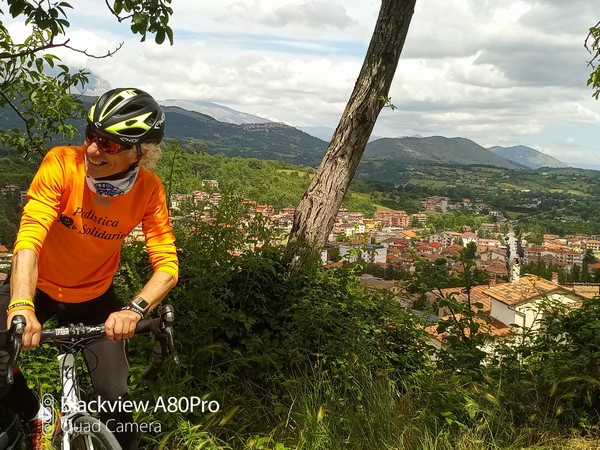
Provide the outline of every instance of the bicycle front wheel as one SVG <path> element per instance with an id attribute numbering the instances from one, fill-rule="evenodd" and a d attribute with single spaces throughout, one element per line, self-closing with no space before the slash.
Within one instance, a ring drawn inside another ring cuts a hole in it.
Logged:
<path id="1" fill-rule="evenodd" d="M 64 432 L 68 434 L 68 439 L 70 450 L 121 450 L 120 445 L 110 430 L 98 419 L 88 416 L 80 416 L 73 420 L 69 430 L 65 430 L 56 437 L 53 442 L 55 449 L 63 449 Z"/>

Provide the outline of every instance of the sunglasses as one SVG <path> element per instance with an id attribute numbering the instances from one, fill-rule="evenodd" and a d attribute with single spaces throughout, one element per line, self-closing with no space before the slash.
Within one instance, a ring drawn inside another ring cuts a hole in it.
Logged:
<path id="1" fill-rule="evenodd" d="M 85 133 L 85 140 L 88 145 L 95 142 L 99 150 L 111 154 L 116 154 L 123 151 L 129 150 L 133 147 L 129 146 L 124 146 L 120 143 L 111 140 L 100 136 L 88 127 Z"/>

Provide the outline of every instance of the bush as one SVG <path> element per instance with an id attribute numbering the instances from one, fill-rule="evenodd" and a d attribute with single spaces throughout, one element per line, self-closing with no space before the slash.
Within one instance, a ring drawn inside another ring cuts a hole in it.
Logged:
<path id="1" fill-rule="evenodd" d="M 189 415 L 177 418 L 191 424 L 202 423 L 224 440 L 237 439 L 239 443 L 254 433 L 278 427 L 288 404 L 290 380 L 304 380 L 316 373 L 334 381 L 347 398 L 359 396 L 366 377 L 394 380 L 417 370 L 427 363 L 424 335 L 413 316 L 388 295 L 367 290 L 351 272 L 344 270 L 327 270 L 313 266 L 293 276 L 286 271 L 284 247 L 270 244 L 274 237 L 261 216 L 252 217 L 237 198 L 224 198 L 219 207 L 212 212 L 212 220 L 182 222 L 176 227 L 178 249 L 180 254 L 180 281 L 168 299 L 176 308 L 176 336 L 182 365 L 159 384 L 150 384 L 143 390 L 146 396 L 170 396 L 175 392 L 200 394 L 218 400 L 224 407 L 214 418 Z M 135 275 L 144 269 L 134 253 L 123 253 L 121 280 L 126 285 L 136 283 Z M 143 363 L 142 350 L 135 350 L 136 364 Z M 121 286 L 124 292 L 135 290 L 133 286 Z M 165 423 L 173 423 L 174 417 L 165 418 Z"/>
<path id="2" fill-rule="evenodd" d="M 555 430 L 559 432 L 569 431 L 574 428 L 597 432 L 600 421 L 600 297 L 584 301 L 579 307 L 574 308 L 547 301 L 544 314 L 535 333 L 524 329 L 517 340 L 500 348 L 489 370 L 490 378 L 497 381 L 503 400 L 503 405 L 518 426 Z"/>

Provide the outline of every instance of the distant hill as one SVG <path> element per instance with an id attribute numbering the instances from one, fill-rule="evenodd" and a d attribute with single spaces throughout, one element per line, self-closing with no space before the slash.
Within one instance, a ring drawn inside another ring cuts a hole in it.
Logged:
<path id="1" fill-rule="evenodd" d="M 254 115 L 238 111 L 215 103 L 197 100 L 169 99 L 159 101 L 159 104 L 166 106 L 175 106 L 190 111 L 198 112 L 209 116 L 221 122 L 234 124 L 257 123 L 270 123 L 270 120 Z"/>
<path id="2" fill-rule="evenodd" d="M 322 126 L 307 126 L 303 127 L 296 127 L 299 129 L 313 136 L 323 140 L 329 143 L 335 131 L 335 128 L 326 127 Z M 372 135 L 369 138 L 369 142 L 382 138 L 382 136 Z"/>
<path id="3" fill-rule="evenodd" d="M 169 139 L 176 139 L 184 141 L 200 140 L 207 144 L 206 153 L 222 153 L 228 156 L 237 156 L 270 160 L 280 160 L 300 165 L 317 166 L 321 160 L 327 146 L 325 142 L 293 127 L 280 123 L 272 122 L 235 125 L 218 121 L 207 115 L 187 110 L 177 107 L 165 107 L 167 128 L 166 135 Z"/>
<path id="4" fill-rule="evenodd" d="M 306 127 L 297 127 L 301 130 L 307 133 L 329 143 L 336 129 L 322 126 L 308 126 Z"/>
<path id="5" fill-rule="evenodd" d="M 540 152 L 532 148 L 524 146 L 512 146 L 510 147 L 494 146 L 487 149 L 504 158 L 532 169 L 536 169 L 542 167 L 568 167 L 566 164 L 550 156 Z"/>
<path id="6" fill-rule="evenodd" d="M 487 165 L 512 169 L 525 169 L 524 166 L 503 158 L 468 139 L 458 137 L 450 138 L 439 136 L 427 137 L 382 138 L 368 144 L 363 157 L 363 161 L 371 161 L 382 160 L 405 164 L 425 164 L 429 163 L 445 165 Z"/>

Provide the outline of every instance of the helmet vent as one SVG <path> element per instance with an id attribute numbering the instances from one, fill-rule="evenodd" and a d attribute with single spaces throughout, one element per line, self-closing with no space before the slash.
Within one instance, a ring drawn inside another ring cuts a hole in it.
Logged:
<path id="1" fill-rule="evenodd" d="M 145 121 L 145 125 L 146 124 L 150 126 L 153 126 L 156 121 L 156 114 L 153 114 L 149 116 L 148 117 Z"/>
<path id="2" fill-rule="evenodd" d="M 136 103 L 132 103 L 123 107 L 120 112 L 120 114 L 124 115 L 138 113 L 138 112 L 143 110 L 144 106 Z"/>
<path id="3" fill-rule="evenodd" d="M 107 111 L 112 111 L 116 108 L 117 108 L 120 103 L 121 103 L 123 99 L 120 96 L 116 98 L 104 109 Z"/>
<path id="4" fill-rule="evenodd" d="M 119 132 L 120 135 L 129 136 L 133 136 L 138 137 L 142 135 L 143 135 L 144 131 L 146 131 L 140 128 L 127 128 L 129 129 L 124 129 Z"/>

